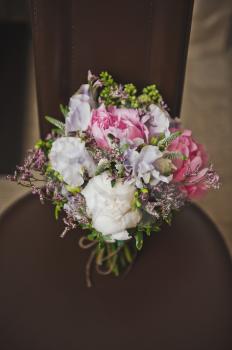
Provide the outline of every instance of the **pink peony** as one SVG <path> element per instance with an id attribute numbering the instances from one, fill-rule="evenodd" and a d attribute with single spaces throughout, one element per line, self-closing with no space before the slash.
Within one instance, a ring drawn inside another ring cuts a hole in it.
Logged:
<path id="1" fill-rule="evenodd" d="M 100 107 L 92 111 L 92 117 L 90 125 L 90 130 L 96 141 L 98 146 L 107 149 L 111 148 L 110 144 L 110 140 L 108 137 L 109 133 L 120 140 L 129 141 L 134 141 L 137 139 L 141 139 L 147 142 L 148 136 L 148 129 L 141 121 L 137 110 L 133 109 L 111 107 L 107 109 L 102 104 Z"/>
<path id="2" fill-rule="evenodd" d="M 200 196 L 205 193 L 209 187 L 209 181 L 208 176 L 211 171 L 207 166 L 208 157 L 203 146 L 195 141 L 192 137 L 192 132 L 189 130 L 184 130 L 181 135 L 172 142 L 168 148 L 169 151 L 174 152 L 180 152 L 185 156 L 186 160 L 179 159 L 175 159 L 173 162 L 176 167 L 176 170 L 173 175 L 173 181 L 180 183 L 180 189 L 190 198 L 195 198 Z M 218 181 L 218 177 L 213 180 Z"/>

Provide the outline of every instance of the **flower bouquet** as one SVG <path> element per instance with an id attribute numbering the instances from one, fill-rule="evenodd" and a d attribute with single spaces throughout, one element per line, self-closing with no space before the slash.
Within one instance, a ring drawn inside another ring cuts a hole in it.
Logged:
<path id="1" fill-rule="evenodd" d="M 142 249 L 144 237 L 159 231 L 163 222 L 170 224 L 174 212 L 178 210 L 188 201 L 203 194 L 210 188 L 218 188 L 218 176 L 209 163 L 204 147 L 193 139 L 191 131 L 181 129 L 179 119 L 171 119 L 168 109 L 155 85 L 149 85 L 139 93 L 134 84 L 118 84 L 106 71 L 97 76 L 89 72 L 87 84 L 82 85 L 71 98 L 67 107 L 60 106 L 64 119 L 64 123 L 49 116 L 45 117 L 54 127 L 44 140 L 39 140 L 29 153 L 23 165 L 18 167 L 10 179 L 24 186 L 32 187 L 32 192 L 39 195 L 41 202 L 48 200 L 54 204 L 56 220 L 62 211 L 65 228 L 61 235 L 62 238 L 71 229 L 81 228 L 82 236 L 78 238 L 81 248 L 92 248 L 86 271 L 87 285 L 91 286 L 90 267 L 95 264 L 97 271 L 102 274 L 112 274 L 118 275 L 129 268 L 135 259 L 137 251 Z"/>

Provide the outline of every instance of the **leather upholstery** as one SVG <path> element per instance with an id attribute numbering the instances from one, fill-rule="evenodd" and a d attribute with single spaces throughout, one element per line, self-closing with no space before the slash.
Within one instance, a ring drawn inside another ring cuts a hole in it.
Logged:
<path id="1" fill-rule="evenodd" d="M 193 2 L 192 0 L 165 1 L 155 0 L 118 0 L 114 2 L 107 0 L 96 1 L 72 0 L 62 1 L 31 0 L 32 23 L 35 57 L 40 123 L 42 135 L 48 132 L 50 126 L 44 119 L 44 115 L 59 116 L 59 103 L 67 103 L 69 98 L 86 79 L 88 68 L 97 74 L 102 70 L 109 70 L 115 78 L 122 82 L 135 82 L 140 89 L 147 84 L 156 82 L 159 88 L 171 110 L 172 116 L 178 116 L 180 108 L 183 84 Z"/>
<path id="2" fill-rule="evenodd" d="M 232 279 L 230 258 L 218 231 L 207 217 L 196 206 L 188 206 L 177 214 L 171 227 L 165 225 L 160 233 L 155 233 L 145 242 L 145 246 L 136 263 L 126 278 L 103 277 L 93 276 L 94 288 L 88 289 L 85 284 L 85 266 L 89 252 L 81 250 L 77 244 L 81 233 L 74 231 L 62 239 L 58 236 L 63 230 L 63 223 L 55 221 L 52 208 L 48 205 L 41 205 L 36 196 L 26 196 L 12 207 L 0 220 L 0 301 L 1 305 L 0 330 L 0 342 L 2 350 L 93 350 L 117 349 L 172 350 L 230 350 L 232 346 L 231 324 L 232 320 Z"/>

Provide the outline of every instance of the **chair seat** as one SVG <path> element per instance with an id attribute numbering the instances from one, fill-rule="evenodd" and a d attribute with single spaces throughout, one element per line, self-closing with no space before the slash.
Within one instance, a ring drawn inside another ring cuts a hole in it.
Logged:
<path id="1" fill-rule="evenodd" d="M 154 234 L 145 242 L 145 246 L 129 274 L 125 277 L 107 277 L 94 276 L 94 288 L 87 288 L 85 284 L 85 265 L 89 252 L 81 250 L 77 244 L 81 233 L 73 230 L 62 239 L 58 236 L 63 230 L 63 223 L 54 219 L 53 209 L 49 204 L 41 205 L 37 197 L 28 195 L 14 204 L 1 218 L 0 225 L 0 350 L 73 350 L 104 349 L 181 350 L 216 350 L 232 349 L 231 329 L 232 315 L 232 278 L 230 257 L 217 229 L 201 210 L 195 206 L 189 205 L 176 215 L 171 227 L 164 225 L 162 231 Z"/>

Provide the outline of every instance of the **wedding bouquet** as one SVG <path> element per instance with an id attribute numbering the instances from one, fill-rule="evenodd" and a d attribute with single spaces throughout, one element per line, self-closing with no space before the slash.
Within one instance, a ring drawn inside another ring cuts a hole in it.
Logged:
<path id="1" fill-rule="evenodd" d="M 173 213 L 181 208 L 187 200 L 203 195 L 209 188 L 218 188 L 218 176 L 210 165 L 204 147 L 193 139 L 191 130 L 182 130 L 178 119 L 171 119 L 168 109 L 155 85 L 146 86 L 139 94 L 134 84 L 119 84 L 106 72 L 102 72 L 99 77 L 88 72 L 88 84 L 84 84 L 70 99 L 68 107 L 60 106 L 64 119 L 64 123 L 51 117 L 45 117 L 54 127 L 45 140 L 39 140 L 29 153 L 23 165 L 18 167 L 11 179 L 22 185 L 31 187 L 33 192 L 39 195 L 41 202 L 48 200 L 54 204 L 56 219 L 62 211 L 65 228 L 62 237 L 71 229 L 81 228 L 76 232 L 80 235 L 80 247 L 93 249 L 87 267 L 87 284 L 91 285 L 89 270 L 91 263 L 95 262 L 98 273 L 104 274 L 113 273 L 117 275 L 131 265 L 135 258 L 137 250 L 141 250 L 145 236 L 149 236 L 160 230 L 163 221 L 170 225 Z"/>

